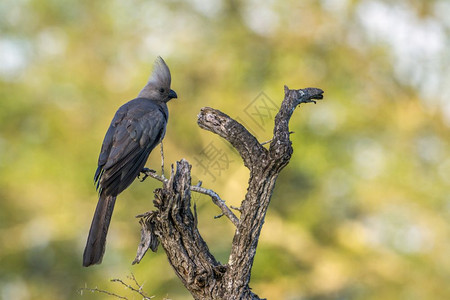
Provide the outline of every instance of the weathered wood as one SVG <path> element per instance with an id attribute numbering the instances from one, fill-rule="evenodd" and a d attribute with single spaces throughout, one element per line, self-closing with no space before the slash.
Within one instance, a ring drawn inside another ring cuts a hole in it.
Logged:
<path id="1" fill-rule="evenodd" d="M 274 132 L 269 149 L 264 148 L 260 143 L 245 127 L 222 112 L 208 107 L 201 109 L 198 119 L 198 124 L 201 128 L 215 133 L 227 140 L 236 148 L 243 160 L 244 164 L 250 171 L 247 194 L 241 204 L 239 222 L 233 222 L 237 226 L 233 240 L 229 259 L 227 265 L 221 265 L 209 251 L 197 228 L 196 213 L 192 214 L 190 201 L 191 183 L 190 171 L 191 167 L 185 159 L 177 163 L 176 173 L 172 172 L 170 179 L 164 182 L 164 187 L 155 191 L 155 206 L 158 210 L 148 213 L 145 217 L 141 251 L 146 251 L 145 245 L 153 245 L 150 237 L 156 236 L 164 249 L 175 272 L 195 299 L 260 299 L 249 287 L 251 272 L 260 234 L 276 180 L 280 172 L 288 163 L 293 152 L 289 134 L 289 121 L 296 107 L 302 103 L 310 103 L 323 98 L 323 91 L 316 88 L 309 88 L 297 90 L 290 90 L 285 86 L 285 96 L 275 120 Z"/>

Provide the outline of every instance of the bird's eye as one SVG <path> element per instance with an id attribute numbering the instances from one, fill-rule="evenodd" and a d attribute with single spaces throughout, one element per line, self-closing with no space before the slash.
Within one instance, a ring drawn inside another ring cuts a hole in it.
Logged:
<path id="1" fill-rule="evenodd" d="M 164 93 L 165 89 L 164 88 L 160 88 L 159 91 L 160 93 Z"/>

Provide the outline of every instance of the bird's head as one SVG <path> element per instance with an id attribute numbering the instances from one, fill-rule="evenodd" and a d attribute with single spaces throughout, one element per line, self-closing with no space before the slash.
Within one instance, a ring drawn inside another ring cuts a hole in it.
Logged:
<path id="1" fill-rule="evenodd" d="M 173 98 L 177 98 L 177 93 L 170 88 L 171 82 L 171 76 L 170 71 L 164 60 L 158 56 L 155 62 L 153 71 L 146 86 L 142 89 L 138 96 L 140 98 L 147 98 L 156 101 L 167 102 Z"/>

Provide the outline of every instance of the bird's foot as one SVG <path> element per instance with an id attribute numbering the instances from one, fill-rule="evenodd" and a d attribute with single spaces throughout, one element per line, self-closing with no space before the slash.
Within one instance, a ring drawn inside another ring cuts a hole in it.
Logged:
<path id="1" fill-rule="evenodd" d="M 140 181 L 141 182 L 143 182 L 149 175 L 148 176 L 149 171 L 151 173 L 156 173 L 156 171 L 152 169 L 147 168 L 143 168 L 140 173 L 139 173 L 137 177 Z M 143 176 L 141 179 L 140 176 L 142 172 Z"/>

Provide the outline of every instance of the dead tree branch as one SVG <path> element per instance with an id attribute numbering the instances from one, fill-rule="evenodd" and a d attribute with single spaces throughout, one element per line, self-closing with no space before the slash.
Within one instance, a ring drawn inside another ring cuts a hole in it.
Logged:
<path id="1" fill-rule="evenodd" d="M 144 292 L 143 291 L 143 286 L 139 284 L 133 273 L 131 273 L 131 276 L 126 276 L 129 278 L 128 279 L 132 280 L 132 283 L 130 284 L 125 283 L 122 279 L 112 279 L 109 281 L 113 282 L 117 282 L 124 286 L 125 288 L 126 289 L 131 291 L 131 292 L 139 294 L 142 298 L 144 300 L 149 300 L 155 297 L 153 296 L 149 296 Z M 104 294 L 120 299 L 128 299 L 127 297 L 123 296 L 104 290 L 97 288 L 89 288 L 85 287 L 79 289 L 80 294 L 83 295 L 83 292 L 86 291 L 93 293 L 100 293 Z M 133 286 L 133 282 L 134 283 L 136 287 Z"/>
<path id="2" fill-rule="evenodd" d="M 141 257 L 148 247 L 156 251 L 149 241 L 158 239 L 165 251 L 174 270 L 195 299 L 260 299 L 249 287 L 251 271 L 260 234 L 276 180 L 280 172 L 288 163 L 293 152 L 289 134 L 289 122 L 296 107 L 302 103 L 310 103 L 323 98 L 323 91 L 316 88 L 309 88 L 297 90 L 289 90 L 285 85 L 285 96 L 275 120 L 273 135 L 268 149 L 264 148 L 261 144 L 245 127 L 222 112 L 208 107 L 201 109 L 198 119 L 198 124 L 201 128 L 215 133 L 230 142 L 239 153 L 245 165 L 250 171 L 247 194 L 241 204 L 239 220 L 225 204 L 226 209 L 220 206 L 220 198 L 209 194 L 222 211 L 237 226 L 227 265 L 220 264 L 209 251 L 197 228 L 196 216 L 191 213 L 190 193 L 196 186 L 191 186 L 190 165 L 186 160 L 178 161 L 175 174 L 173 169 L 169 180 L 163 181 L 164 187 L 156 190 L 154 203 L 157 210 L 146 214 L 141 223 L 144 227 L 141 248 Z"/>
<path id="3" fill-rule="evenodd" d="M 196 192 L 210 196 L 214 204 L 218 206 L 221 210 L 223 215 L 227 216 L 234 225 L 237 226 L 239 222 L 239 220 L 237 217 L 230 209 L 226 204 L 224 200 L 222 200 L 218 194 L 212 190 L 201 187 L 201 182 L 194 186 L 190 186 L 190 190 Z M 148 168 L 144 168 L 141 173 L 144 173 L 144 177 L 140 180 L 143 181 L 147 177 L 151 177 L 163 183 L 168 180 L 164 177 L 159 175 Z"/>

